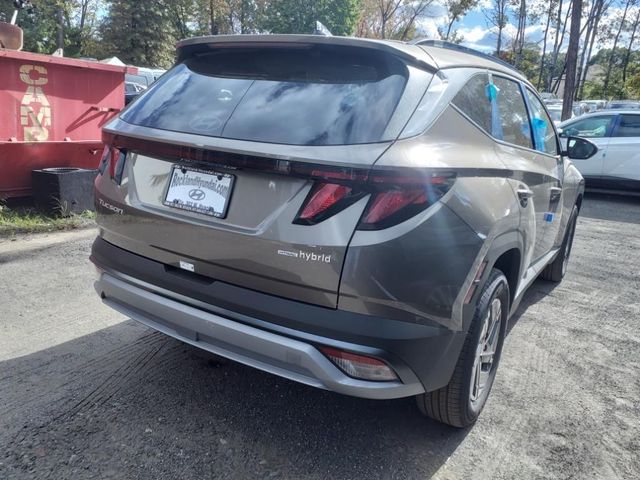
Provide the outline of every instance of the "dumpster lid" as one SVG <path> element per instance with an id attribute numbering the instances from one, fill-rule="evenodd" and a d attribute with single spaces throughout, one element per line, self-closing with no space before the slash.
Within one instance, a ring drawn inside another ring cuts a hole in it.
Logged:
<path id="1" fill-rule="evenodd" d="M 40 54 L 29 52 L 10 50 L 6 50 L 0 49 L 0 58 L 7 58 L 32 62 L 47 63 L 72 67 L 87 68 L 104 71 L 119 72 L 137 74 L 138 70 L 137 67 L 129 66 L 123 66 L 113 65 L 96 61 L 83 60 L 71 58 Z"/>

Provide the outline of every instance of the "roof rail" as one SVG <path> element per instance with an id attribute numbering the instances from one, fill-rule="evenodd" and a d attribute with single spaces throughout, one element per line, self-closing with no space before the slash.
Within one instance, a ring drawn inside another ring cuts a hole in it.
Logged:
<path id="1" fill-rule="evenodd" d="M 417 39 L 410 42 L 410 44 L 415 45 L 432 46 L 461 52 L 492 61 L 510 69 L 524 76 L 524 74 L 514 67 L 514 66 L 498 57 L 481 52 L 477 50 L 454 43 L 441 40 L 431 39 Z"/>

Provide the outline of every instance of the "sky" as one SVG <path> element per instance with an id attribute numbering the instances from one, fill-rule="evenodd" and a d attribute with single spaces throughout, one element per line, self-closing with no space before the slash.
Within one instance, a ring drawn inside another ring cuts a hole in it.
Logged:
<path id="1" fill-rule="evenodd" d="M 497 36 L 497 28 L 488 24 L 485 12 L 492 8 L 493 0 L 480 0 L 479 5 L 453 26 L 464 39 L 461 44 L 487 53 L 495 52 Z M 419 28 L 427 38 L 438 38 L 437 28 L 446 23 L 445 10 L 436 1 L 427 18 L 422 19 L 419 23 Z M 541 22 L 546 21 L 546 17 L 530 24 L 526 29 L 525 41 L 537 43 L 542 50 L 545 25 Z M 509 21 L 503 32 L 503 46 L 508 45 L 515 36 L 517 28 L 516 24 L 517 20 L 516 12 L 509 11 Z M 529 11 L 537 5 L 548 5 L 548 0 L 529 0 Z M 551 33 L 548 37 L 547 51 L 553 47 L 554 37 L 553 38 L 554 29 L 550 28 Z M 620 9 L 611 7 L 609 17 L 619 13 Z M 568 42 L 568 33 L 569 25 L 566 33 L 564 43 L 565 50 Z M 588 2 L 584 2 L 585 15 L 588 7 Z M 594 53 L 598 52 L 596 46 Z M 564 5 L 571 3 L 567 1 Z"/>

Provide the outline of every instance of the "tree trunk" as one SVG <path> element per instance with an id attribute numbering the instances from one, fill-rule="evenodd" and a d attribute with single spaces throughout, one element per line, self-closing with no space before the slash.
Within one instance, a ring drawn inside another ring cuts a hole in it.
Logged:
<path id="1" fill-rule="evenodd" d="M 567 11 L 562 28 L 562 32 L 561 32 L 558 50 L 556 54 L 556 58 L 563 43 L 566 30 L 566 25 L 567 27 L 569 17 L 572 11 L 572 6 L 570 6 Z M 555 83 L 553 84 L 552 91 L 557 93 L 562 77 L 566 70 L 566 57 L 565 62 L 561 73 L 556 79 Z M 556 64 L 557 60 L 553 63 Z"/>
<path id="2" fill-rule="evenodd" d="M 515 44 L 516 49 L 515 54 L 515 65 L 517 69 L 521 61 L 523 48 L 524 48 L 525 37 L 526 21 L 527 16 L 526 7 L 526 0 L 520 0 L 520 7 L 518 17 L 518 26 Z"/>
<path id="3" fill-rule="evenodd" d="M 539 90 L 542 82 L 543 73 L 545 64 L 545 58 L 547 43 L 548 34 L 552 12 L 552 2 L 549 3 L 549 8 L 544 34 L 542 55 L 541 56 L 540 69 L 537 83 L 537 87 Z"/>
<path id="4" fill-rule="evenodd" d="M 558 13 L 556 21 L 556 25 L 554 37 L 554 46 L 551 63 L 552 67 L 550 70 L 546 88 L 547 91 L 551 91 L 551 87 L 553 79 L 553 74 L 554 68 L 557 63 L 557 61 L 559 50 L 559 33 L 562 23 L 562 12 L 563 0 L 559 0 Z"/>
<path id="5" fill-rule="evenodd" d="M 632 0 L 627 0 L 621 21 L 619 27 L 615 36 L 613 45 L 609 59 L 603 87 L 603 96 L 606 98 L 608 94 L 611 73 L 613 65 L 613 61 L 615 53 L 621 32 L 624 26 L 628 9 Z"/>
<path id="6" fill-rule="evenodd" d="M 598 8 L 594 19 L 594 23 L 591 36 L 589 40 L 589 45 L 586 56 L 584 67 L 582 73 L 582 78 L 579 78 L 579 83 L 578 87 L 579 91 L 579 98 L 583 97 L 584 86 L 588 73 L 590 67 L 589 62 L 598 33 L 600 22 L 605 11 L 604 0 L 599 0 Z M 611 0 L 608 1 L 607 8 L 611 4 Z"/>
<path id="7" fill-rule="evenodd" d="M 455 20 L 455 17 L 451 19 L 451 20 L 448 24 L 445 40 L 449 40 L 450 33 L 452 28 L 452 26 L 456 19 Z"/>
<path id="8" fill-rule="evenodd" d="M 633 45 L 635 38 L 638 25 L 640 22 L 640 11 L 639 9 L 635 20 L 633 24 L 632 31 L 624 62 L 623 73 L 622 77 L 623 85 L 626 83 L 627 71 Z"/>
<path id="9" fill-rule="evenodd" d="M 214 0 L 210 0 L 209 4 L 210 24 L 210 31 L 211 35 L 217 35 L 218 33 L 218 29 L 215 14 L 215 7 Z"/>
<path id="10" fill-rule="evenodd" d="M 580 83 L 582 76 L 582 71 L 584 67 L 584 64 L 590 38 L 592 34 L 593 29 L 593 25 L 597 7 L 600 0 L 596 0 L 596 2 L 592 4 L 587 18 L 585 39 L 584 44 L 581 50 L 580 54 L 577 68 L 576 83 L 576 87 L 575 91 L 574 100 L 578 100 L 580 95 Z"/>
<path id="11" fill-rule="evenodd" d="M 502 24 L 498 26 L 498 35 L 497 40 L 496 55 L 500 58 L 502 39 L 502 35 L 503 27 L 501 26 Z"/>
<path id="12" fill-rule="evenodd" d="M 582 12 L 582 0 L 573 0 L 573 9 L 571 19 L 571 24 L 568 51 L 567 52 L 566 72 L 565 85 L 563 95 L 563 106 L 561 118 L 563 121 L 571 117 L 572 110 L 576 76 L 577 56 L 579 44 L 580 30 L 580 24 Z"/>
<path id="13" fill-rule="evenodd" d="M 57 49 L 64 49 L 64 26 L 63 13 L 62 8 L 58 8 L 56 14 L 57 20 L 56 18 L 57 23 L 56 46 Z"/>

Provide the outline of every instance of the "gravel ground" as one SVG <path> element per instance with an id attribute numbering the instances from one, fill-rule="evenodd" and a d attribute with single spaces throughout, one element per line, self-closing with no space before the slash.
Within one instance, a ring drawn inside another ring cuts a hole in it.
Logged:
<path id="1" fill-rule="evenodd" d="M 589 195 L 584 201 L 568 275 L 559 287 L 539 280 L 533 284 L 511 324 L 501 365 L 489 403 L 477 424 L 468 430 L 455 430 L 421 418 L 412 400 L 368 401 L 317 390 L 204 354 L 135 323 L 102 306 L 92 289 L 93 269 L 87 259 L 94 230 L 25 237 L 0 243 L 0 479 L 57 479 L 114 478 L 165 479 L 246 478 L 334 479 L 363 478 L 618 479 L 640 479 L 640 296 L 640 199 Z"/>

